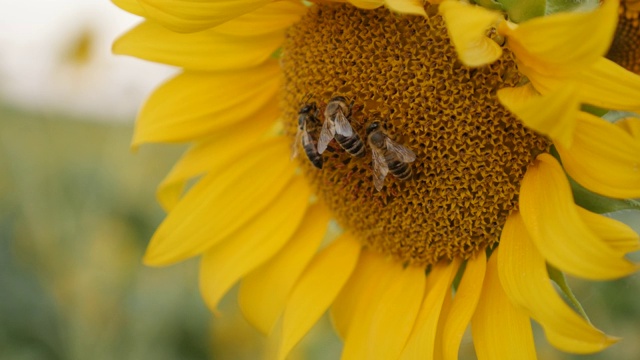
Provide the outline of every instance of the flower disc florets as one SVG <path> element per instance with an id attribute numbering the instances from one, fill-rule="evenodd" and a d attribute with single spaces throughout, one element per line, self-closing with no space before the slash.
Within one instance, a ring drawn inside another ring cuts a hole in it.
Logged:
<path id="1" fill-rule="evenodd" d="M 356 234 L 368 246 L 408 263 L 431 264 L 445 258 L 467 258 L 497 242 L 507 216 L 518 204 L 519 184 L 528 166 L 539 153 L 548 150 L 549 142 L 526 128 L 498 102 L 496 90 L 515 85 L 521 80 L 508 49 L 500 60 L 488 66 L 472 69 L 461 64 L 450 42 L 445 25 L 434 6 L 427 6 L 427 17 L 396 15 L 385 9 L 363 10 L 342 4 L 338 5 L 314 5 L 303 19 L 290 29 L 285 39 L 282 63 L 285 78 L 284 95 L 284 116 L 289 134 L 295 135 L 299 107 L 308 94 L 318 103 L 321 115 L 332 96 L 342 95 L 354 102 L 351 125 L 366 143 L 366 126 L 376 116 L 381 118 L 388 137 L 412 150 L 418 157 L 410 165 L 414 176 L 405 182 L 387 174 L 382 191 L 374 189 L 371 149 L 367 143 L 365 158 L 352 157 L 333 141 L 324 153 L 324 169 L 316 169 L 304 155 L 299 157 L 303 171 L 342 226 Z"/>

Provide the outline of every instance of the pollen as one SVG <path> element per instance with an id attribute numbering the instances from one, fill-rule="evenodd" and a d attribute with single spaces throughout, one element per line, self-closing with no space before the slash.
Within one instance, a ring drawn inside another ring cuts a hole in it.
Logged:
<path id="1" fill-rule="evenodd" d="M 614 38 L 606 58 L 608 58 L 626 69 L 640 75 L 640 1 L 627 0 L 621 2 L 619 9 L 619 19 Z"/>
<path id="2" fill-rule="evenodd" d="M 299 165 L 318 196 L 329 207 L 338 223 L 359 237 L 365 246 L 407 263 L 432 264 L 444 259 L 467 258 L 497 243 L 508 214 L 518 207 L 519 186 L 527 168 L 538 154 L 549 149 L 549 141 L 527 129 L 498 102 L 496 95 L 498 89 L 517 85 L 521 79 L 512 56 L 504 49 L 506 55 L 491 65 L 473 69 L 460 63 L 448 36 L 446 27 L 435 6 L 426 5 L 427 17 L 399 15 L 382 8 L 375 10 L 361 10 L 346 4 L 319 5 L 314 4 L 303 19 L 287 31 L 281 59 L 284 76 L 283 114 L 287 133 L 294 139 L 297 128 L 298 111 L 305 100 L 318 103 L 320 122 L 326 121 L 322 114 L 331 97 L 341 95 L 353 103 L 350 125 L 365 143 L 366 157 L 355 157 L 345 151 L 333 140 L 323 154 L 324 166 L 319 170 L 304 156 L 298 156 Z M 374 118 L 379 119 L 389 139 L 414 151 L 417 159 L 410 163 L 412 176 L 404 181 L 388 173 L 380 192 L 373 186 L 372 148 L 367 142 L 366 128 Z"/>

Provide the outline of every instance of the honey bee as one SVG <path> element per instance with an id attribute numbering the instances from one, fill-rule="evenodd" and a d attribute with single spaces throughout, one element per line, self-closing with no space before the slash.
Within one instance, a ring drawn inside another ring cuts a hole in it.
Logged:
<path id="1" fill-rule="evenodd" d="M 379 191 L 382 189 L 385 177 L 389 171 L 390 173 L 400 180 L 406 180 L 410 178 L 412 174 L 411 168 L 408 163 L 413 162 L 416 158 L 415 153 L 410 149 L 391 140 L 382 128 L 378 121 L 374 121 L 367 127 L 366 131 L 369 144 L 372 150 L 372 166 L 374 175 L 373 180 L 375 188 Z"/>
<path id="2" fill-rule="evenodd" d="M 325 109 L 324 115 L 325 119 L 318 142 L 318 151 L 321 155 L 325 151 L 330 141 L 334 138 L 343 149 L 353 156 L 361 157 L 365 155 L 364 144 L 358 135 L 353 129 L 350 123 L 350 119 L 354 102 L 347 106 L 347 99 L 341 96 L 335 96 L 330 100 Z"/>
<path id="3" fill-rule="evenodd" d="M 302 143 L 303 148 L 308 158 L 315 167 L 322 170 L 323 164 L 322 156 L 318 153 L 316 140 L 312 137 L 310 133 L 317 133 L 320 127 L 320 121 L 318 118 L 318 110 L 315 102 L 303 104 L 298 113 L 298 127 L 295 140 L 292 147 L 292 159 L 298 156 L 298 144 Z"/>

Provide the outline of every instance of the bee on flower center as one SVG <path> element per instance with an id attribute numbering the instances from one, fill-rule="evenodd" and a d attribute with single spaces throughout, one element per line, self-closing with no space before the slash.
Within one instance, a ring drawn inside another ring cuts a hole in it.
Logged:
<path id="1" fill-rule="evenodd" d="M 373 180 L 375 188 L 379 191 L 382 189 L 385 177 L 389 172 L 397 178 L 401 180 L 406 180 L 410 178 L 413 172 L 408 164 L 416 160 L 416 154 L 410 149 L 393 141 L 384 131 L 379 121 L 374 121 L 368 125 L 366 130 L 368 142 L 372 150 L 372 158 Z"/>
<path id="2" fill-rule="evenodd" d="M 353 156 L 359 157 L 363 157 L 365 154 L 364 144 L 358 135 L 353 129 L 350 123 L 354 103 L 352 102 L 348 105 L 345 97 L 341 96 L 335 96 L 330 100 L 325 109 L 324 116 L 325 120 L 321 131 L 318 143 L 318 151 L 321 155 L 325 151 L 330 141 L 335 138 L 338 143 L 343 149 Z"/>
<path id="3" fill-rule="evenodd" d="M 311 134 L 317 135 L 321 126 L 318 117 L 319 111 L 315 102 L 310 103 L 304 103 L 301 107 L 298 113 L 298 127 L 295 139 L 292 148 L 292 159 L 298 156 L 298 144 L 301 144 L 310 162 L 318 169 L 322 169 L 323 165 L 323 161 L 322 157 L 318 151 L 316 139 Z"/>

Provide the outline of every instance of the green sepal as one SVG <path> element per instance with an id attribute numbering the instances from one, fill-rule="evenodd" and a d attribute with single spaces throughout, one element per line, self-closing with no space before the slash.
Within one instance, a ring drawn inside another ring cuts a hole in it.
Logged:
<path id="1" fill-rule="evenodd" d="M 497 0 L 499 2 L 507 13 L 510 21 L 518 23 L 537 17 L 545 16 L 546 6 L 546 0 Z"/>
<path id="2" fill-rule="evenodd" d="M 580 10 L 593 9 L 597 8 L 599 4 L 599 0 L 547 0 L 546 15 L 563 12 L 570 12 Z"/>
<path id="3" fill-rule="evenodd" d="M 547 263 L 547 271 L 551 280 L 555 283 L 563 296 L 569 305 L 585 319 L 590 323 L 590 321 L 584 309 L 573 293 L 566 280 L 565 274 Z"/>

